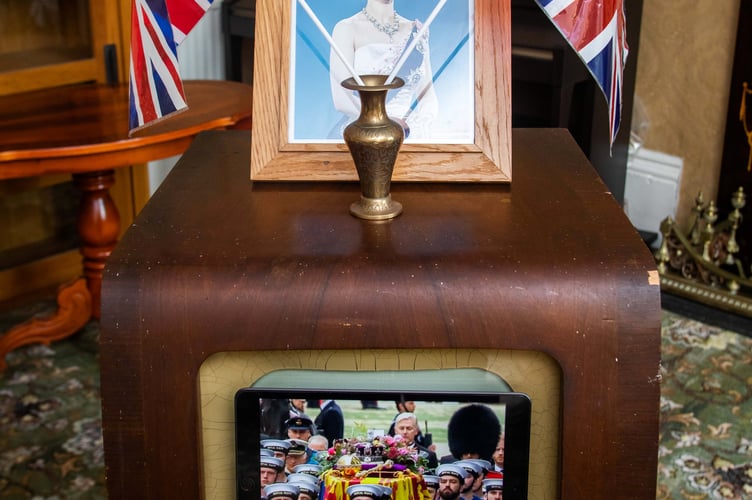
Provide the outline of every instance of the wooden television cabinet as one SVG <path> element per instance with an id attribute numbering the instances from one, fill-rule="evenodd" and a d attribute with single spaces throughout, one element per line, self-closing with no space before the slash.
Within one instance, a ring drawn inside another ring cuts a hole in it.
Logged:
<path id="1" fill-rule="evenodd" d="M 540 453 L 555 457 L 552 463 L 531 467 L 530 498 L 599 499 L 655 498 L 659 415 L 660 293 L 653 257 L 567 131 L 555 129 L 525 129 L 513 131 L 513 184 L 394 184 L 393 197 L 404 205 L 404 214 L 388 223 L 371 223 L 349 216 L 348 206 L 360 193 L 356 183 L 252 183 L 247 179 L 251 139 L 248 132 L 207 132 L 199 136 L 117 246 L 107 265 L 102 291 L 101 373 L 105 454 L 110 499 L 223 498 L 219 483 L 234 483 L 234 470 L 226 458 L 233 446 L 232 417 L 223 422 L 207 409 L 209 399 L 231 408 L 226 388 L 212 392 L 224 375 L 201 373 L 211 361 L 230 367 L 232 376 L 246 384 L 265 371 L 293 360 L 326 367 L 321 357 L 379 358 L 367 367 L 412 368 L 398 364 L 401 356 L 431 360 L 437 352 L 445 366 L 494 364 L 499 360 L 550 358 L 557 369 L 539 373 L 537 383 L 556 387 L 544 397 L 533 394 L 532 463 Z M 207 447 L 206 434 L 213 424 L 224 426 L 221 440 Z M 535 448 L 549 434 L 556 436 L 550 449 Z M 220 455 L 225 456 L 219 470 L 206 466 Z M 245 362 L 232 364 L 236 356 L 248 356 Z"/>

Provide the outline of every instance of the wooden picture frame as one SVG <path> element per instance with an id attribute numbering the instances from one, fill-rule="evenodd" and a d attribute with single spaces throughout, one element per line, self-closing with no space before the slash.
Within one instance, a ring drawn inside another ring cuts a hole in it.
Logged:
<path id="1" fill-rule="evenodd" d="M 511 0 L 471 0 L 474 4 L 474 136 L 471 144 L 403 144 L 393 174 L 393 181 L 444 182 L 511 182 Z M 258 0 L 256 14 L 253 123 L 250 178 L 255 181 L 330 181 L 357 180 L 357 173 L 345 143 L 308 143 L 292 142 L 288 139 L 291 31 L 293 0 Z"/>

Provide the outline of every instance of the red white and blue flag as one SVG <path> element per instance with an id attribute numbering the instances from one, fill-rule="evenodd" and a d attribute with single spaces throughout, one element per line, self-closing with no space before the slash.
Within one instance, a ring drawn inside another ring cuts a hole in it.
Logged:
<path id="1" fill-rule="evenodd" d="M 616 137 L 621 119 L 622 75 L 628 52 L 626 37 L 623 0 L 536 0 L 586 65 L 598 84 L 607 100 L 609 111 L 610 142 L 612 146 Z"/>
<path id="2" fill-rule="evenodd" d="M 130 112 L 129 127 L 131 132 L 163 117 L 187 107 L 178 65 L 177 46 L 201 18 L 214 0 L 132 0 L 132 19 L 130 69 Z"/>

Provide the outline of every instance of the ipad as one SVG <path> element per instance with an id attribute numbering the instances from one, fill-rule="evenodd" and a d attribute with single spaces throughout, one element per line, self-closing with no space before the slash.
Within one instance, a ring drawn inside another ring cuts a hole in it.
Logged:
<path id="1" fill-rule="evenodd" d="M 307 448 L 305 462 L 331 465 L 332 453 L 348 443 L 358 443 L 358 460 L 364 467 L 383 467 L 382 447 L 371 447 L 372 443 L 393 442 L 387 436 L 398 434 L 392 426 L 399 415 L 410 413 L 418 429 L 415 441 L 421 451 L 419 476 L 432 475 L 437 465 L 454 462 L 462 455 L 488 459 L 494 470 L 488 477 L 502 478 L 504 500 L 527 499 L 531 404 L 529 396 L 514 391 L 500 378 L 479 369 L 425 370 L 417 372 L 320 372 L 313 370 L 283 370 L 271 373 L 257 381 L 254 386 L 240 389 L 235 398 L 237 498 L 258 500 L 261 496 L 260 466 L 263 439 L 307 438 L 299 432 L 310 424 L 311 433 L 322 435 L 327 439 L 317 438 L 316 450 Z M 332 410 L 332 401 L 340 417 L 333 426 L 326 417 Z M 391 500 L 409 500 L 409 496 L 395 487 Z M 297 415 L 297 429 L 287 430 Z M 322 483 L 319 499 L 324 499 L 326 485 Z"/>

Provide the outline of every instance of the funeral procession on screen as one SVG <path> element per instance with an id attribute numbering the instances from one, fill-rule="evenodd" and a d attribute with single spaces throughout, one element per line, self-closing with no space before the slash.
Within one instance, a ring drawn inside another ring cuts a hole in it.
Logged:
<path id="1" fill-rule="evenodd" d="M 281 399 L 265 399 L 260 402 L 260 497 L 266 499 L 303 500 L 353 500 L 376 499 L 417 500 L 481 500 L 502 498 L 504 481 L 504 436 L 505 408 L 504 404 L 456 403 L 400 400 L 379 401 Z"/>

